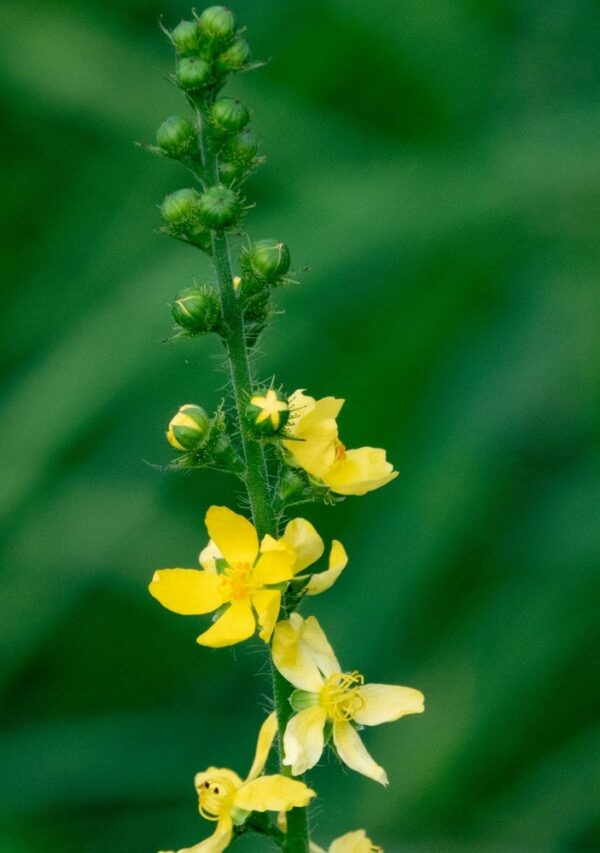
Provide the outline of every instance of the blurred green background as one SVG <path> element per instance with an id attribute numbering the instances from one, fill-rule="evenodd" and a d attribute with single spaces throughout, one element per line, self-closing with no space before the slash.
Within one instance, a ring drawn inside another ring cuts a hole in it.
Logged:
<path id="1" fill-rule="evenodd" d="M 344 540 L 352 561 L 335 591 L 313 603 L 345 665 L 378 680 L 417 685 L 427 696 L 427 713 L 368 733 L 368 745 L 390 772 L 389 790 L 338 769 L 332 759 L 311 776 L 321 794 L 313 815 L 314 837 L 321 844 L 362 825 L 388 851 L 600 851 L 598 683 L 598 380 L 600 139 L 599 4 L 590 0 L 403 0 L 399 2 L 312 0 L 244 0 L 235 7 L 258 57 L 274 57 L 267 69 L 237 78 L 229 89 L 250 104 L 269 162 L 247 187 L 258 206 L 248 220 L 252 235 L 288 240 L 296 267 L 311 267 L 301 284 L 280 294 L 283 314 L 262 339 L 259 369 L 293 388 L 348 398 L 340 426 L 346 444 L 385 446 L 402 474 L 392 486 L 329 510 L 306 510 L 324 535 Z M 210 273 L 202 254 L 155 234 L 162 195 L 190 183 L 185 172 L 134 147 L 134 139 L 151 141 L 161 119 L 185 107 L 164 79 L 172 59 L 156 20 L 173 26 L 190 6 L 173 0 L 3 1 L 0 76 L 4 153 L 1 169 L 3 253 L 2 513 L 0 811 L 2 853 L 148 853 L 197 843 L 211 828 L 197 816 L 192 775 L 212 762 L 246 771 L 269 688 L 260 645 L 210 652 L 193 643 L 202 620 L 169 615 L 146 594 L 155 567 L 193 564 L 204 541 L 202 518 L 209 503 L 234 503 L 235 483 L 213 474 L 174 475 L 152 468 L 170 459 L 162 432 L 176 406 L 190 401 L 213 407 L 225 380 L 217 341 L 161 343 L 171 333 L 167 304 L 177 290 Z M 263 850 L 260 842 L 243 841 L 239 850 Z"/>

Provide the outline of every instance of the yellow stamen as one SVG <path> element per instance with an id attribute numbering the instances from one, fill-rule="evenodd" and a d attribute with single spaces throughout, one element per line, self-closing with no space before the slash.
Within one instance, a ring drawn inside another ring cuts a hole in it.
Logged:
<path id="1" fill-rule="evenodd" d="M 364 684 L 364 676 L 355 671 L 351 673 L 335 673 L 328 678 L 320 692 L 319 701 L 320 705 L 326 709 L 329 718 L 335 721 L 348 721 L 354 718 L 355 714 L 364 707 L 365 701 L 356 688 Z"/>
<path id="2" fill-rule="evenodd" d="M 231 809 L 235 792 L 235 787 L 230 780 L 224 777 L 216 777 L 213 779 L 207 780 L 203 783 L 198 792 L 199 798 L 199 811 L 202 817 L 210 821 L 218 821 L 223 814 Z"/>
<path id="3" fill-rule="evenodd" d="M 248 597 L 251 591 L 257 587 L 252 581 L 252 566 L 247 562 L 226 568 L 223 574 L 223 584 L 226 589 L 231 601 L 244 599 Z"/>
<path id="4" fill-rule="evenodd" d="M 337 440 L 335 447 L 335 461 L 341 461 L 345 459 L 347 454 L 346 453 L 346 447 L 341 441 Z"/>

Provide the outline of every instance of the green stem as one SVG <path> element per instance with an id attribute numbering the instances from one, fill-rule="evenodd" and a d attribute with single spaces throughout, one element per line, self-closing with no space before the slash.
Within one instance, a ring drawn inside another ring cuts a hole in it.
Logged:
<path id="1" fill-rule="evenodd" d="M 253 382 L 242 313 L 234 287 L 227 236 L 220 231 L 212 231 L 213 261 L 218 283 L 224 327 L 224 336 L 229 362 L 234 397 L 246 468 L 245 483 L 254 523 L 260 539 L 266 534 L 277 535 L 277 517 L 268 483 L 267 464 L 263 445 L 253 437 L 246 424 L 244 416 L 244 407 L 253 391 Z M 291 776 L 290 768 L 283 765 L 283 732 L 292 712 L 289 702 L 291 687 L 275 668 L 269 653 L 273 682 L 274 703 L 277 715 L 280 770 L 283 775 Z M 284 848 L 287 853 L 309 853 L 309 837 L 307 809 L 292 809 L 288 814 L 288 829 L 285 837 Z M 203 166 L 203 176 L 207 187 L 219 183 L 217 154 L 208 135 L 206 117 L 198 110 L 200 122 L 199 142 Z"/>

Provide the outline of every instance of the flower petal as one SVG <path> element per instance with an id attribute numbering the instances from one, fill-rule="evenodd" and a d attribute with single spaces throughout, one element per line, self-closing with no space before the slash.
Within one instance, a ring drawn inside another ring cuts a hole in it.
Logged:
<path id="1" fill-rule="evenodd" d="M 229 845 L 231 841 L 233 833 L 233 824 L 229 816 L 224 816 L 217 823 L 214 833 L 208 838 L 191 848 L 187 848 L 177 851 L 177 853 L 222 853 Z"/>
<path id="2" fill-rule="evenodd" d="M 208 613 L 217 609 L 228 600 L 223 590 L 222 580 L 218 575 L 195 569 L 177 569 L 156 570 L 149 586 L 149 590 L 152 596 L 168 609 L 182 615 L 196 615 Z"/>
<path id="3" fill-rule="evenodd" d="M 265 767 L 272 744 L 277 732 L 278 726 L 276 713 L 272 712 L 263 723 L 259 732 L 254 760 L 246 780 L 248 782 L 259 776 Z"/>
<path id="4" fill-rule="evenodd" d="M 305 621 L 296 613 L 290 615 L 290 621 L 281 621 L 276 625 L 273 636 L 272 649 L 272 655 L 274 663 L 279 672 L 295 687 L 315 693 L 319 693 L 323 685 L 323 678 L 309 648 L 301 642 L 298 625 L 303 626 Z"/>
<path id="5" fill-rule="evenodd" d="M 216 573 L 216 560 L 223 558 L 223 555 L 212 539 L 210 539 L 206 547 L 200 552 L 199 558 L 199 562 L 203 569 L 208 572 Z"/>
<path id="6" fill-rule="evenodd" d="M 318 705 L 306 709 L 293 716 L 288 722 L 284 735 L 284 765 L 291 766 L 293 775 L 300 775 L 315 766 L 322 754 L 324 747 L 324 728 L 327 717 L 327 711 L 322 706 Z"/>
<path id="7" fill-rule="evenodd" d="M 338 438 L 337 422 L 331 418 L 314 425 L 306 432 L 298 436 L 298 440 L 282 442 L 286 448 L 291 454 L 297 466 L 302 468 L 316 478 L 323 478 L 334 464 L 336 455 L 336 445 Z"/>
<path id="8" fill-rule="evenodd" d="M 322 674 L 326 677 L 341 671 L 341 667 L 329 642 L 318 621 L 314 616 L 310 616 L 304 622 L 301 638 L 301 642 L 309 649 L 312 656 Z M 295 617 L 299 614 L 291 614 Z"/>
<path id="9" fill-rule="evenodd" d="M 252 573 L 253 580 L 261 584 L 274 584 L 289 580 L 293 577 L 294 573 L 293 569 L 294 561 L 293 554 L 286 551 L 272 550 L 260 555 L 258 562 Z"/>
<path id="10" fill-rule="evenodd" d="M 364 702 L 363 707 L 354 714 L 354 720 L 358 723 L 364 725 L 376 725 L 397 720 L 405 715 L 424 712 L 424 696 L 420 691 L 409 687 L 379 684 L 368 684 L 357 688 L 357 692 Z"/>
<path id="11" fill-rule="evenodd" d="M 236 773 L 228 768 L 221 768 L 210 766 L 204 771 L 196 773 L 194 779 L 194 785 L 198 795 L 205 782 L 217 779 L 225 780 L 230 783 L 234 789 L 241 787 L 242 781 Z"/>
<path id="12" fill-rule="evenodd" d="M 269 643 L 280 611 L 281 601 L 281 594 L 279 590 L 273 590 L 265 589 L 255 592 L 252 596 L 252 603 L 257 615 L 260 628 L 259 636 L 263 641 Z"/>
<path id="13" fill-rule="evenodd" d="M 338 462 L 322 476 L 323 481 L 336 493 L 346 495 L 363 495 L 386 484 L 395 478 L 398 474 L 390 463 L 386 461 L 386 452 L 382 449 L 367 447 L 347 451 L 344 458 Z"/>
<path id="14" fill-rule="evenodd" d="M 366 835 L 365 830 L 356 830 L 358 831 L 348 833 L 334 841 L 330 846 L 329 853 L 371 853 L 373 846 L 371 841 Z"/>
<path id="15" fill-rule="evenodd" d="M 310 522 L 302 518 L 297 518 L 290 521 L 286 527 L 283 538 L 291 547 L 296 555 L 296 561 L 294 567 L 294 574 L 301 571 L 318 560 L 324 552 L 324 543 L 314 527 Z"/>
<path id="16" fill-rule="evenodd" d="M 234 800 L 235 807 L 248 811 L 277 811 L 306 806 L 316 793 L 302 782 L 277 774 L 268 776 L 262 776 L 246 783 L 236 792 Z"/>
<path id="17" fill-rule="evenodd" d="M 206 515 L 206 525 L 209 535 L 221 552 L 229 565 L 248 563 L 252 565 L 255 561 L 258 553 L 258 537 L 255 529 L 249 520 L 226 507 L 220 506 L 211 506 Z"/>
<path id="18" fill-rule="evenodd" d="M 333 739 L 339 758 L 350 768 L 378 782 L 384 786 L 388 784 L 388 779 L 385 770 L 374 762 L 363 743 L 359 735 L 349 721 L 334 721 L 333 728 Z"/>
<path id="19" fill-rule="evenodd" d="M 305 589 L 306 594 L 311 595 L 317 595 L 327 590 L 333 586 L 345 568 L 348 562 L 348 556 L 341 542 L 333 539 L 329 560 L 329 567 L 326 571 L 316 574 L 310 575 L 310 580 Z"/>
<path id="20" fill-rule="evenodd" d="M 217 620 L 211 627 L 197 638 L 197 642 L 202 645 L 214 648 L 229 646 L 245 640 L 254 634 L 256 626 L 255 619 L 250 605 L 246 600 L 234 602 Z"/>

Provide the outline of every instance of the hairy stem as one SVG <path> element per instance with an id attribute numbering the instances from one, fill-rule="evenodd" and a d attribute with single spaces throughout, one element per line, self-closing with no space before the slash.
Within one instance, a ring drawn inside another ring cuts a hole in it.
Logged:
<path id="1" fill-rule="evenodd" d="M 227 350 L 236 410 L 242 443 L 246 470 L 245 481 L 253 519 L 260 539 L 266 534 L 277 536 L 277 517 L 269 487 L 265 452 L 262 444 L 253 437 L 245 423 L 244 407 L 253 390 L 252 375 L 242 313 L 234 287 L 227 236 L 223 232 L 212 231 L 213 260 L 218 284 L 224 328 L 225 345 Z M 291 776 L 290 768 L 283 765 L 283 732 L 291 714 L 289 699 L 291 692 L 290 686 L 275 668 L 269 653 L 273 682 L 274 701 L 278 722 L 278 741 L 281 773 Z M 288 814 L 288 830 L 285 837 L 284 848 L 287 853 L 308 853 L 309 835 L 306 809 L 293 809 Z M 217 154 L 208 135 L 206 117 L 199 113 L 200 125 L 199 141 L 202 160 L 204 181 L 207 187 L 219 183 Z"/>

